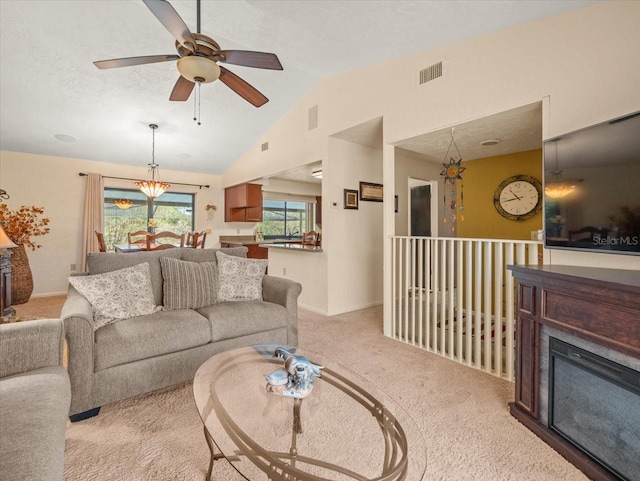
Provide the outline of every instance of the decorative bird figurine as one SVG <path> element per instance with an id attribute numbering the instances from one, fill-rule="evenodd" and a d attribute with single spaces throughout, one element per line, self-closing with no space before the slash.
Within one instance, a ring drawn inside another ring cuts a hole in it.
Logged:
<path id="1" fill-rule="evenodd" d="M 315 377 L 321 376 L 321 370 L 323 366 L 316 365 L 304 356 L 296 355 L 292 352 L 282 347 L 275 348 L 273 357 L 284 360 L 284 369 L 277 370 L 265 377 L 268 383 L 267 389 L 272 392 L 277 392 L 285 396 L 303 398 L 311 391 Z M 283 378 L 286 373 L 286 382 Z"/>

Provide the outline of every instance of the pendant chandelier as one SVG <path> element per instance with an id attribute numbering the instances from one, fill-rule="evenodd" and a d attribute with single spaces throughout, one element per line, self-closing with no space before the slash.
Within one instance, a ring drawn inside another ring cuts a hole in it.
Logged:
<path id="1" fill-rule="evenodd" d="M 150 124 L 149 126 L 152 130 L 152 161 L 149 166 L 151 180 L 140 181 L 136 182 L 137 187 L 148 197 L 152 199 L 161 196 L 171 185 L 160 181 L 158 174 L 158 179 L 156 179 L 156 175 L 159 165 L 155 163 L 155 131 L 159 126 L 155 124 Z"/>

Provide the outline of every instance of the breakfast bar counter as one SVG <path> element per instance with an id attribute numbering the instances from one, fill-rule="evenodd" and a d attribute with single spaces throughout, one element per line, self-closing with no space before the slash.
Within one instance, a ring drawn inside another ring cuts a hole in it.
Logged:
<path id="1" fill-rule="evenodd" d="M 267 248 L 280 249 L 285 249 L 294 251 L 315 252 L 322 252 L 322 248 L 319 246 L 304 245 L 299 243 L 267 243 L 265 244 L 260 244 L 259 247 Z"/>

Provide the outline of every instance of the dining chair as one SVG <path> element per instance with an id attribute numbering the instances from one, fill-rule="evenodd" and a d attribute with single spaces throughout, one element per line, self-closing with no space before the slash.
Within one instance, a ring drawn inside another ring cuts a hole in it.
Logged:
<path id="1" fill-rule="evenodd" d="M 106 244 L 105 242 L 103 233 L 102 233 L 95 231 L 95 233 L 97 237 L 100 252 L 107 252 Z"/>
<path id="2" fill-rule="evenodd" d="M 194 247 L 194 239 L 196 235 L 196 232 L 192 231 L 191 231 L 186 234 L 185 246 L 188 247 Z"/>
<path id="3" fill-rule="evenodd" d="M 302 236 L 302 245 L 304 245 L 317 246 L 318 240 L 318 236 L 317 232 L 313 231 L 309 231 L 311 232 L 305 232 Z"/>
<path id="4" fill-rule="evenodd" d="M 179 234 L 168 231 L 164 231 L 156 234 L 150 234 L 146 236 L 146 246 L 148 251 L 155 250 L 159 250 L 171 248 L 178 247 L 177 242 L 166 242 L 162 243 L 156 241 L 159 239 L 172 239 L 179 240 L 179 246 L 184 248 L 185 244 L 185 234 Z"/>
<path id="5" fill-rule="evenodd" d="M 139 230 L 137 231 L 128 233 L 128 243 L 131 244 L 145 244 L 146 242 L 146 238 L 149 234 L 149 232 L 145 230 Z M 138 239 L 132 239 L 135 237 L 141 237 Z"/>
<path id="6" fill-rule="evenodd" d="M 200 232 L 195 232 L 193 235 L 193 239 L 192 246 L 195 248 L 201 247 L 200 248 L 204 249 L 207 234 L 204 230 Z"/>

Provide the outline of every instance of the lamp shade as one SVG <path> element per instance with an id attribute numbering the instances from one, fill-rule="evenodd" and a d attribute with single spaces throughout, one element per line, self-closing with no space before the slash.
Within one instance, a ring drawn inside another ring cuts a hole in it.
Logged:
<path id="1" fill-rule="evenodd" d="M 18 246 L 17 245 L 11 241 L 11 240 L 3 229 L 1 225 L 0 226 L 0 249 L 10 248 L 14 248 Z"/>
<path id="2" fill-rule="evenodd" d="M 177 62 L 177 67 L 182 77 L 194 82 L 198 81 L 204 83 L 209 83 L 217 80 L 220 76 L 221 70 L 215 61 L 195 55 L 190 55 L 180 58 Z"/>
<path id="3" fill-rule="evenodd" d="M 136 182 L 136 184 L 140 190 L 150 198 L 156 198 L 163 194 L 170 186 L 169 184 L 156 180 L 147 180 L 145 181 L 140 181 Z"/>

